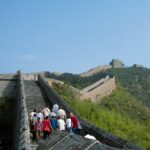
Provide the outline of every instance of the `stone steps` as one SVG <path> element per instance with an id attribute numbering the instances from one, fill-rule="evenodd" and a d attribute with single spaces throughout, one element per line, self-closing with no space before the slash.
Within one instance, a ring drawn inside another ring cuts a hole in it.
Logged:
<path id="1" fill-rule="evenodd" d="M 46 105 L 47 96 L 46 95 L 43 91 L 39 84 L 38 85 L 38 81 L 34 81 L 32 80 L 30 81 L 24 80 L 25 95 L 26 97 L 26 103 L 28 114 L 29 114 L 34 110 L 32 109 L 37 109 L 45 107 Z M 32 140 L 31 138 L 31 146 L 32 150 L 36 150 L 36 149 L 38 146 L 37 142 L 33 141 Z"/>
<path id="2" fill-rule="evenodd" d="M 30 81 L 24 80 L 24 84 L 26 99 L 26 104 L 28 113 L 30 114 L 33 110 L 34 109 L 36 108 L 37 109 L 40 107 L 41 108 L 46 106 L 46 101 L 47 97 L 43 92 L 43 91 L 40 86 L 39 87 L 38 81 L 34 81 L 32 80 Z"/>

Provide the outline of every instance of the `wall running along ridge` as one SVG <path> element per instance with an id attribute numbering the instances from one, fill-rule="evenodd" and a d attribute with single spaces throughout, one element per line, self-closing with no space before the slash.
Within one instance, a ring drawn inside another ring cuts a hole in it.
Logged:
<path id="1" fill-rule="evenodd" d="M 100 101 L 101 99 L 112 94 L 113 90 L 117 89 L 116 88 L 115 77 L 111 78 L 108 76 L 105 77 L 107 78 L 104 78 L 87 87 L 80 91 L 81 95 L 80 97 L 82 100 L 87 99 L 89 99 L 94 102 Z"/>
<path id="2" fill-rule="evenodd" d="M 100 66 L 93 68 L 86 72 L 81 73 L 80 76 L 83 77 L 88 77 L 103 71 L 105 71 L 112 68 L 112 66 L 110 65 L 102 65 L 104 66 Z"/>

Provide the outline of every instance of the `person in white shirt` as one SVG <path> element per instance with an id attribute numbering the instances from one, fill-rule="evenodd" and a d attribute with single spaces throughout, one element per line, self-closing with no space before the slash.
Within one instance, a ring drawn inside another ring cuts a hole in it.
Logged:
<path id="1" fill-rule="evenodd" d="M 58 123 L 58 129 L 61 131 L 65 131 L 65 124 L 64 120 L 60 117 L 59 116 Z"/>
<path id="2" fill-rule="evenodd" d="M 36 114 L 37 113 L 36 110 L 35 108 L 30 114 L 29 117 L 31 121 L 32 119 L 35 113 Z"/>
<path id="3" fill-rule="evenodd" d="M 46 117 L 50 115 L 50 109 L 47 107 L 46 106 L 43 110 L 43 114 L 45 118 Z"/>
<path id="4" fill-rule="evenodd" d="M 34 129 L 35 127 L 35 125 L 37 121 L 37 114 L 33 114 L 35 115 L 33 116 L 31 122 L 32 126 L 31 127 L 31 131 L 33 135 L 33 139 L 36 139 L 36 133 Z"/>
<path id="5" fill-rule="evenodd" d="M 71 118 L 67 118 L 66 123 L 66 131 L 68 132 L 72 132 L 72 125 Z"/>
<path id="6" fill-rule="evenodd" d="M 40 118 L 40 121 L 43 121 L 44 117 L 42 112 L 39 110 L 38 109 L 37 118 Z"/>
<path id="7" fill-rule="evenodd" d="M 32 131 L 32 126 L 33 128 L 32 124 L 32 120 L 35 114 L 37 114 L 36 109 L 34 109 L 29 115 L 30 130 Z"/>

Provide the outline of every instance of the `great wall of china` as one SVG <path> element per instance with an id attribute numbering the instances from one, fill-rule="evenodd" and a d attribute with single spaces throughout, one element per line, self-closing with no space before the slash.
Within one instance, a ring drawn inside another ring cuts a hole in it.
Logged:
<path id="1" fill-rule="evenodd" d="M 83 77 L 88 77 L 103 71 L 105 71 L 112 68 L 112 66 L 110 65 L 102 65 L 104 66 L 99 66 L 91 69 L 86 72 L 81 73 L 80 76 Z"/>
<path id="2" fill-rule="evenodd" d="M 112 61 L 108 64 L 110 65 L 104 65 L 96 67 L 91 69 L 86 72 L 81 73 L 80 76 L 83 77 L 88 77 L 96 74 L 100 72 L 105 71 L 112 68 L 123 68 L 124 67 L 124 63 L 121 61 L 117 59 L 112 59 Z"/>
<path id="3" fill-rule="evenodd" d="M 87 149 L 107 149 L 111 150 L 126 149 L 132 149 L 141 150 L 143 149 L 127 141 L 121 139 L 103 130 L 84 120 L 78 116 L 82 126 L 82 131 L 81 136 L 67 133 L 68 132 L 53 132 L 49 139 L 42 141 L 39 145 L 33 142 L 30 138 L 29 126 L 28 117 L 29 113 L 36 107 L 43 107 L 47 105 L 51 106 L 56 103 L 67 112 L 72 111 L 76 114 L 68 104 L 51 88 L 46 80 L 42 76 L 33 74 L 22 74 L 20 71 L 14 75 L 0 75 L 0 96 L 11 97 L 13 96 L 15 99 L 14 104 L 15 113 L 14 117 L 15 121 L 14 128 L 14 137 L 12 146 L 14 150 L 33 150 L 37 149 L 38 150 L 59 149 L 64 148 L 62 149 L 67 149 L 70 147 L 74 148 Z M 97 141 L 90 140 L 83 137 L 87 133 L 96 137 Z M 95 84 L 95 87 L 99 85 L 103 81 L 100 81 Z M 92 90 L 92 86 L 84 90 Z M 104 82 L 110 79 L 107 77 Z"/>
<path id="4" fill-rule="evenodd" d="M 100 80 L 85 88 L 80 91 L 81 96 L 79 97 L 83 100 L 84 99 L 89 99 L 94 102 L 98 102 L 99 101 L 103 98 L 112 94 L 112 93 L 116 88 L 115 77 L 111 77 L 107 76 L 105 78 L 101 79 Z M 104 65 L 93 68 L 86 72 L 81 73 L 80 76 L 83 77 L 89 77 L 101 72 L 108 70 L 112 68 L 122 68 L 124 67 L 124 63 L 122 61 L 115 59 L 114 59 L 108 64 L 110 65 Z"/>
<path id="5" fill-rule="evenodd" d="M 103 78 L 89 86 L 81 90 L 78 89 L 74 87 L 70 86 L 71 89 L 77 93 L 78 96 L 79 94 L 80 100 L 91 100 L 93 102 L 100 102 L 102 98 L 103 98 L 112 94 L 112 93 L 116 88 L 115 77 L 113 76 L 114 77 L 105 76 L 107 77 Z M 50 78 L 46 79 L 51 87 L 53 83 L 58 83 L 63 85 L 65 83 L 62 81 Z"/>
<path id="6" fill-rule="evenodd" d="M 100 101 L 103 98 L 112 94 L 113 90 L 117 89 L 116 88 L 115 79 L 115 77 L 109 78 L 111 77 L 107 76 L 106 77 L 102 79 L 87 87 L 80 91 L 81 95 L 81 99 L 91 99 L 91 101 L 96 102 Z"/>

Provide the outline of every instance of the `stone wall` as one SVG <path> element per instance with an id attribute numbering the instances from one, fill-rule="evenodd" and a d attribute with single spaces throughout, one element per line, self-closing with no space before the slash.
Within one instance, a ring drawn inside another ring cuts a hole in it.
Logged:
<path id="1" fill-rule="evenodd" d="M 81 90 L 84 92 L 88 92 L 91 91 L 101 85 L 109 79 L 109 76 L 105 76 L 107 77 L 101 79 L 89 86 Z"/>
<path id="2" fill-rule="evenodd" d="M 38 74 L 34 74 L 22 73 L 22 76 L 23 80 L 35 80 L 35 82 L 38 78 Z"/>
<path id="3" fill-rule="evenodd" d="M 27 73 L 22 73 L 22 76 L 23 80 L 32 80 L 37 81 L 38 79 L 38 75 L 40 75 L 44 77 L 47 77 L 49 73 L 48 71 L 41 71 L 41 72 Z"/>
<path id="4" fill-rule="evenodd" d="M 111 60 L 110 64 L 112 67 L 113 68 L 123 68 L 124 66 L 124 64 L 121 60 L 117 59 L 112 59 L 112 62 Z"/>
<path id="5" fill-rule="evenodd" d="M 10 114 L 12 119 L 13 117 L 14 121 L 12 125 L 12 131 L 13 137 L 11 142 L 12 142 L 10 146 L 12 149 L 16 149 L 17 139 L 15 138 L 16 136 L 17 131 L 18 133 L 18 128 L 15 127 L 18 127 L 18 110 L 17 112 L 18 108 L 18 104 L 17 106 L 18 102 L 17 98 L 18 92 L 17 94 L 18 86 L 17 88 L 18 82 L 18 75 L 16 74 L 0 74 L 0 97 L 4 97 L 13 98 L 13 109 L 11 114 Z"/>
<path id="6" fill-rule="evenodd" d="M 86 72 L 81 73 L 80 76 L 83 77 L 88 77 L 103 71 L 105 71 L 111 68 L 111 65 L 102 65 L 104 66 L 100 66 L 93 68 Z"/>
<path id="7" fill-rule="evenodd" d="M 18 100 L 16 106 L 17 104 L 16 109 L 17 107 L 16 112 L 16 120 L 15 131 L 14 142 L 15 140 L 14 145 L 14 149 L 19 150 L 31 150 L 30 137 L 29 128 L 28 115 L 26 105 L 25 94 L 24 89 L 24 85 L 21 75 L 20 71 L 19 73 L 18 86 Z"/>
<path id="8" fill-rule="evenodd" d="M 17 82 L 15 81 L 13 81 L 9 80 L 11 81 L 3 79 L 2 81 L 0 78 L 0 97 L 15 97 L 16 95 L 17 86 Z"/>
<path id="9" fill-rule="evenodd" d="M 63 81 L 62 81 L 50 78 L 46 78 L 46 79 L 51 87 L 53 83 L 65 84 L 64 83 Z"/>
<path id="10" fill-rule="evenodd" d="M 113 90 L 116 89 L 115 78 L 116 77 L 110 78 L 107 76 L 106 78 L 102 79 L 86 88 L 81 91 L 80 90 L 81 95 L 81 99 L 90 99 L 94 102 L 100 101 L 102 98 L 107 96 L 111 94 L 112 94 Z"/>
<path id="11" fill-rule="evenodd" d="M 140 68 L 145 66 L 139 64 L 135 64 L 131 67 Z"/>
<path id="12" fill-rule="evenodd" d="M 17 75 L 15 74 L 0 74 L 0 97 L 14 97 L 16 96 L 17 86 Z"/>
<path id="13" fill-rule="evenodd" d="M 83 77 L 88 77 L 101 72 L 104 71 L 105 71 L 112 68 L 123 68 L 125 66 L 123 62 L 121 60 L 117 59 L 112 59 L 112 61 L 108 64 L 110 65 L 104 65 L 96 67 L 91 69 L 86 72 L 81 73 L 80 76 Z"/>
<path id="14" fill-rule="evenodd" d="M 78 117 L 82 126 L 82 135 L 88 134 L 92 135 L 97 138 L 96 139 L 105 144 L 110 146 L 115 147 L 122 149 L 122 148 L 129 149 L 143 150 L 143 149 L 131 143 L 117 137 L 107 132 L 102 129 L 98 128 L 94 125 L 90 123 L 85 120 L 81 119 L 79 115 L 76 114 L 76 112 L 60 97 L 57 93 L 57 92 L 52 89 L 44 79 L 40 75 L 38 79 L 38 80 L 41 86 L 45 92 L 47 94 L 48 98 L 50 104 L 56 104 L 56 103 L 67 112 L 71 112 L 70 111 L 77 115 Z"/>

